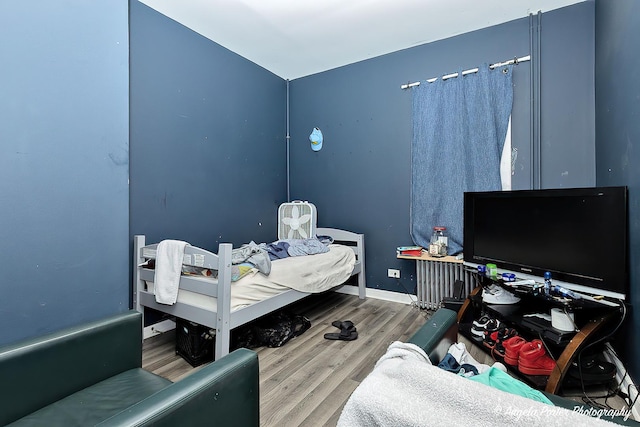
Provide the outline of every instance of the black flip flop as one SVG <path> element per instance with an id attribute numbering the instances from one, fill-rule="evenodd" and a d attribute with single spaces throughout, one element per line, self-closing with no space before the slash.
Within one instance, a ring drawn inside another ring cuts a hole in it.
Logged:
<path id="1" fill-rule="evenodd" d="M 344 329 L 348 330 L 353 329 L 355 329 L 355 326 L 352 321 L 348 320 L 344 321 L 338 321 L 333 321 L 332 324 L 335 327 L 342 330 Z"/>
<path id="2" fill-rule="evenodd" d="M 338 340 L 351 341 L 357 339 L 358 335 L 357 331 L 354 325 L 351 321 L 333 321 L 332 325 L 341 329 L 340 333 L 326 333 L 324 336 L 325 339 L 334 340 Z"/>

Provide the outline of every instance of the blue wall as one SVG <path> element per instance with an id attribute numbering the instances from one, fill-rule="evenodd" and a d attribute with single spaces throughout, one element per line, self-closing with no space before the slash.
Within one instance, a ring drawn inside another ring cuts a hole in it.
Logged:
<path id="1" fill-rule="evenodd" d="M 541 24 L 541 110 L 541 158 L 540 171 L 541 188 L 565 188 L 591 186 L 596 184 L 595 165 L 595 77 L 594 70 L 595 46 L 595 2 L 590 1 L 559 9 L 542 15 Z"/>
<path id="2" fill-rule="evenodd" d="M 185 240 L 194 245 L 216 251 L 219 242 L 230 242 L 239 245 L 251 240 L 269 242 L 277 239 L 277 208 L 286 198 L 286 82 L 268 71 L 192 31 L 137 1 L 132 1 L 130 14 L 131 64 L 130 74 L 131 88 L 131 234 L 145 234 L 149 242 L 171 239 Z"/>
<path id="3" fill-rule="evenodd" d="M 291 82 L 291 198 L 309 200 L 317 204 L 319 225 L 335 226 L 365 233 L 367 246 L 367 287 L 403 292 L 415 288 L 415 266 L 413 262 L 395 259 L 395 247 L 412 243 L 409 232 L 411 111 L 411 92 L 399 89 L 403 84 L 529 54 L 529 19 L 526 18 L 390 54 L 296 80 Z M 529 62 L 516 66 L 514 74 L 513 146 L 519 149 L 513 188 L 530 188 L 534 172 L 541 174 L 541 187 L 559 187 L 588 186 L 595 184 L 594 77 L 593 71 L 594 43 L 594 2 L 586 2 L 544 14 L 541 18 L 542 130 L 541 164 L 539 170 L 532 162 L 530 136 L 530 75 Z M 324 132 L 323 149 L 318 152 L 311 151 L 308 136 L 315 125 Z M 401 268 L 401 280 L 387 279 L 387 268 Z"/>
<path id="4" fill-rule="evenodd" d="M 0 249 L 0 344 L 47 332 L 128 309 L 129 300 L 128 253 L 128 6 L 127 0 L 61 1 L 25 0 L 0 2 L 0 75 L 2 82 L 0 86 Z"/>
<path id="5" fill-rule="evenodd" d="M 285 81 L 139 3 L 122 1 L 29 1 L 0 3 L 0 54 L 2 58 L 0 200 L 4 208 L 0 215 L 1 321 L 0 344 L 128 309 L 129 300 L 131 235 L 144 232 L 152 240 L 175 237 L 212 250 L 221 242 L 269 241 L 275 238 L 277 206 L 286 199 Z M 410 92 L 398 89 L 402 84 L 529 53 L 529 22 L 526 18 L 291 81 L 291 198 L 311 200 L 319 207 L 319 225 L 340 227 L 366 233 L 368 287 L 404 292 L 415 288 L 413 262 L 395 260 L 394 246 L 409 243 L 409 190 Z M 638 183 L 636 140 L 638 136 L 638 87 L 631 74 L 618 71 L 638 69 L 633 29 L 638 25 L 638 6 L 631 0 L 598 3 L 586 2 L 542 15 L 542 141 L 540 170 L 531 161 L 529 135 L 529 64 L 518 65 L 515 72 L 514 145 L 519 148 L 514 187 L 529 188 L 533 174 L 540 173 L 542 187 L 586 186 L 597 185 L 630 185 L 632 304 L 638 303 Z M 324 150 L 312 153 L 307 136 L 316 125 L 325 133 Z M 402 269 L 401 283 L 386 278 L 386 267 Z M 597 81 L 594 72 L 594 37 L 597 41 Z M 128 71 L 128 37 L 131 41 L 131 67 Z M 637 342 L 633 341 L 628 354 L 638 354 Z"/>
<path id="6" fill-rule="evenodd" d="M 640 314 L 638 310 L 640 303 L 640 170 L 640 100 L 640 87 L 637 72 L 640 68 L 639 47 L 637 29 L 640 24 L 640 3 L 635 0 L 602 1 L 598 0 L 596 6 L 596 122 L 597 181 L 598 185 L 627 185 L 629 190 L 629 213 L 630 315 L 616 345 L 624 348 L 624 358 L 635 379 L 640 375 L 640 342 L 637 338 L 637 332 L 640 328 Z"/>

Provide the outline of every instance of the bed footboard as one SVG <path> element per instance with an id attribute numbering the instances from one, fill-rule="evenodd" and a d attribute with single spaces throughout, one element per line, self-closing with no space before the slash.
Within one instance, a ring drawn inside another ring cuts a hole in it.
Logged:
<path id="1" fill-rule="evenodd" d="M 148 291 L 145 280 L 154 281 L 154 271 L 143 267 L 147 261 L 155 258 L 155 252 L 157 245 L 146 245 L 145 235 L 135 235 L 134 240 L 134 276 L 133 307 L 144 315 L 144 308 L 148 307 L 161 312 L 216 329 L 216 340 L 215 357 L 218 359 L 229 353 L 230 329 L 234 326 L 230 325 L 231 313 L 231 273 L 232 245 L 228 243 L 220 243 L 217 255 L 193 246 L 186 246 L 183 265 L 217 270 L 217 281 L 210 281 L 205 284 L 198 280 L 183 276 L 181 277 L 180 288 L 216 298 L 217 302 L 216 312 L 213 313 L 202 308 L 177 303 L 173 305 L 160 304 L 156 302 L 153 293 Z"/>
<path id="2" fill-rule="evenodd" d="M 360 299 L 366 299 L 366 283 L 365 260 L 365 255 L 364 234 L 360 234 L 344 230 L 331 228 L 316 228 L 316 235 L 321 236 L 329 236 L 333 238 L 335 243 L 350 246 L 353 250 L 356 256 L 356 263 L 352 275 L 357 275 L 358 285 L 358 294 Z"/>

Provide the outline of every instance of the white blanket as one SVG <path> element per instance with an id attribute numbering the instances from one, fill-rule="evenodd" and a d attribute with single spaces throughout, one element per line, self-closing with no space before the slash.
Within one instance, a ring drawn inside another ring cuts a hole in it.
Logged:
<path id="1" fill-rule="evenodd" d="M 443 426 L 532 426 L 551 427 L 612 425 L 610 423 L 559 407 L 549 405 L 498 390 L 446 371 L 432 365 L 422 348 L 409 343 L 393 342 L 372 371 L 355 390 L 345 406 L 338 422 L 338 427 L 400 426 L 404 427 Z"/>
<path id="2" fill-rule="evenodd" d="M 303 292 L 316 293 L 326 291 L 342 284 L 350 277 L 356 261 L 354 252 L 350 247 L 336 244 L 331 244 L 327 253 L 286 258 L 272 261 L 270 275 L 266 276 L 255 269 L 237 281 L 231 284 L 231 311 L 250 305 L 291 289 Z M 198 307 L 215 312 L 217 308 L 217 301 L 215 297 L 211 297 L 182 289 L 178 293 L 178 302 Z M 156 284 L 148 282 L 149 290 L 157 294 L 155 290 Z M 210 281 L 211 278 L 192 276 L 194 280 Z"/>
<path id="3" fill-rule="evenodd" d="M 188 243 L 183 241 L 173 240 L 163 240 L 157 246 L 155 274 L 154 283 L 155 281 L 155 298 L 157 303 L 172 305 L 176 303 L 178 295 L 179 284 L 184 254 L 184 250 Z"/>
<path id="4" fill-rule="evenodd" d="M 255 270 L 233 284 L 232 288 L 241 286 L 247 283 L 257 286 L 282 286 L 304 292 L 317 293 L 325 291 L 343 283 L 349 278 L 355 264 L 355 255 L 352 249 L 347 246 L 331 244 L 328 252 L 318 254 L 292 257 L 272 261 L 270 274 L 267 276 Z"/>

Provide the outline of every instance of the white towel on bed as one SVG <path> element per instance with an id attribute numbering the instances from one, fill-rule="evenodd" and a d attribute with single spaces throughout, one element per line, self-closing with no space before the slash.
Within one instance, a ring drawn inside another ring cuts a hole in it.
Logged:
<path id="1" fill-rule="evenodd" d="M 178 291 L 181 272 L 184 255 L 184 250 L 188 243 L 183 241 L 173 240 L 162 240 L 157 247 L 155 273 L 155 298 L 157 303 L 172 305 L 177 301 Z"/>

